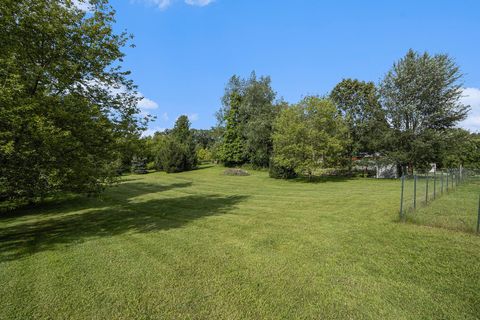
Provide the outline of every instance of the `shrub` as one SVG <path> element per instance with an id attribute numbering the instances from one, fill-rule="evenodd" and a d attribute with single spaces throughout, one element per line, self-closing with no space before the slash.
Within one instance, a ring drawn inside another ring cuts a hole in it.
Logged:
<path id="1" fill-rule="evenodd" d="M 177 120 L 174 127 L 171 132 L 162 138 L 161 143 L 158 144 L 155 156 L 156 167 L 162 169 L 168 173 L 173 173 L 191 170 L 196 168 L 198 160 L 197 159 L 197 155 L 195 149 L 196 145 L 193 139 L 192 132 L 189 128 L 190 124 L 186 116 L 180 116 Z"/>
<path id="2" fill-rule="evenodd" d="M 150 161 L 152 162 L 148 162 L 146 166 L 147 170 L 156 170 L 156 165 L 154 161 Z"/>
<path id="3" fill-rule="evenodd" d="M 196 151 L 197 157 L 197 159 L 201 162 L 211 162 L 212 160 L 212 153 L 209 149 L 203 148 L 201 148 Z"/>
<path id="4" fill-rule="evenodd" d="M 144 159 L 140 159 L 140 158 L 135 157 L 132 159 L 131 172 L 137 174 L 144 174 L 148 173 L 146 165 L 146 161 Z"/>
<path id="5" fill-rule="evenodd" d="M 160 151 L 158 156 L 162 167 L 165 172 L 170 173 L 183 172 L 181 171 L 189 170 L 187 158 L 187 153 L 185 145 L 181 143 L 176 139 L 172 137 L 169 137 L 166 143 L 162 147 Z"/>
<path id="6" fill-rule="evenodd" d="M 271 178 L 280 179 L 292 179 L 297 177 L 297 174 L 293 168 L 289 168 L 284 166 L 277 165 L 272 162 L 270 164 L 269 171 L 269 175 Z"/>

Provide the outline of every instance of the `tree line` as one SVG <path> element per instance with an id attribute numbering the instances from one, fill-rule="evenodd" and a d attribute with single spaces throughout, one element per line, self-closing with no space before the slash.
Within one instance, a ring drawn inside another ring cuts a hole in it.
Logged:
<path id="1" fill-rule="evenodd" d="M 131 43 L 129 33 L 114 33 L 115 13 L 107 0 L 95 0 L 89 2 L 91 9 L 88 13 L 82 10 L 71 0 L 8 0 L 0 2 L 0 201 L 32 201 L 62 192 L 94 194 L 116 180 L 118 164 L 136 135 L 144 129 L 148 119 L 139 116 L 138 102 L 140 97 L 127 71 L 122 68 L 123 48 Z"/>
<path id="2" fill-rule="evenodd" d="M 269 166 L 272 177 L 290 177 L 300 175 L 312 176 L 324 169 L 334 169 L 345 172 L 351 172 L 356 161 L 368 155 L 372 162 L 388 162 L 397 165 L 400 171 L 409 172 L 428 169 L 432 162 L 443 168 L 457 166 L 476 167 L 480 166 L 480 136 L 457 127 L 458 123 L 468 116 L 469 106 L 461 104 L 462 92 L 462 73 L 452 58 L 445 54 L 418 53 L 410 49 L 405 56 L 394 64 L 378 85 L 356 79 L 345 79 L 336 85 L 327 96 L 307 96 L 296 104 L 290 105 L 281 100 L 275 100 L 276 95 L 270 86 L 270 79 L 262 76 L 258 81 L 254 73 L 248 80 L 242 80 L 235 76 L 230 80 L 223 98 L 223 106 L 219 114 L 220 123 L 224 129 L 217 158 L 228 166 L 248 164 L 261 167 Z"/>
<path id="3" fill-rule="evenodd" d="M 89 12 L 82 11 L 72 0 L 8 0 L 0 2 L 0 127 L 0 201 L 34 201 L 61 193 L 95 194 L 116 180 L 120 174 L 129 171 L 143 173 L 149 170 L 163 170 L 171 173 L 195 169 L 200 162 L 217 162 L 229 166 L 250 166 L 269 169 L 272 177 L 287 178 L 301 175 L 312 176 L 326 169 L 334 169 L 340 173 L 353 171 L 359 158 L 368 154 L 384 161 L 388 160 L 409 171 L 427 168 L 430 163 L 437 163 L 440 167 L 463 166 L 479 166 L 480 136 L 455 127 L 467 115 L 468 107 L 461 104 L 462 74 L 452 58 L 444 54 L 432 55 L 411 50 L 390 69 L 379 84 L 353 79 L 344 79 L 325 96 L 308 96 L 294 104 L 287 103 L 273 90 L 270 77 L 253 74 L 245 79 L 235 75 L 228 81 L 217 116 L 218 125 L 208 130 L 193 130 L 187 116 L 178 117 L 174 128 L 143 139 L 141 135 L 151 117 L 141 117 L 138 103 L 141 98 L 134 83 L 129 78 L 129 71 L 122 68 L 123 48 L 131 43 L 131 34 L 114 32 L 115 12 L 106 0 L 91 0 Z"/>
<path id="4" fill-rule="evenodd" d="M 478 167 L 480 163 L 480 140 L 478 135 L 456 127 L 468 115 L 469 107 L 462 104 L 462 73 L 452 58 L 445 54 L 419 53 L 410 49 L 405 56 L 395 63 L 378 84 L 356 79 L 343 79 L 326 96 L 307 96 L 295 104 L 288 104 L 272 89 L 270 76 L 257 77 L 254 71 L 247 80 L 235 75 L 228 81 L 222 100 L 222 106 L 217 113 L 218 126 L 202 132 L 209 137 L 209 143 L 189 149 L 204 159 L 219 162 L 228 167 L 249 165 L 258 168 L 269 168 L 271 177 L 288 178 L 301 175 L 311 177 L 328 169 L 340 174 L 350 174 L 363 163 L 376 164 L 389 163 L 397 166 L 400 172 L 411 173 L 415 170 L 427 170 L 433 162 L 440 168 L 459 167 Z"/>

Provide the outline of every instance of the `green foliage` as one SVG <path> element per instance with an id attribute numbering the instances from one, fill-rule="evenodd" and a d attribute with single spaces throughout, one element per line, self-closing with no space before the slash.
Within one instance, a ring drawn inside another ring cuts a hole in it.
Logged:
<path id="1" fill-rule="evenodd" d="M 168 173 L 172 173 L 186 171 L 194 169 L 197 165 L 198 159 L 197 161 L 196 147 L 190 127 L 190 123 L 187 116 L 181 115 L 177 120 L 173 129 L 166 135 L 161 138 L 157 137 L 158 144 L 156 152 L 157 153 L 156 162 L 159 163 L 159 167 Z"/>
<path id="2" fill-rule="evenodd" d="M 480 137 L 478 134 L 474 134 L 462 129 L 451 129 L 446 134 L 445 140 L 447 141 L 442 165 L 446 168 L 457 168 L 461 166 L 467 168 L 476 169 L 480 169 Z"/>
<path id="3" fill-rule="evenodd" d="M 154 166 L 155 170 L 159 170 L 159 171 L 163 170 L 163 167 L 162 158 L 160 157 L 161 151 L 165 146 L 167 142 L 168 136 L 165 132 L 156 132 L 152 138 L 149 144 L 150 153 L 152 154 L 152 161 L 154 162 Z"/>
<path id="4" fill-rule="evenodd" d="M 213 156 L 211 151 L 208 149 L 203 148 L 199 148 L 196 152 L 197 153 L 197 157 L 200 162 L 210 162 L 213 160 Z"/>
<path id="5" fill-rule="evenodd" d="M 273 161 L 275 165 L 284 168 L 294 169 L 297 174 L 306 174 L 311 177 L 318 169 L 336 166 L 342 161 L 346 143 L 348 143 L 347 132 L 347 128 L 341 116 L 337 111 L 335 105 L 329 100 L 313 96 L 304 98 L 298 105 L 283 110 L 278 117 L 275 123 L 275 131 L 273 137 L 274 148 Z"/>
<path id="6" fill-rule="evenodd" d="M 132 173 L 139 174 L 144 174 L 148 173 L 147 168 L 146 160 L 138 157 L 135 157 L 132 159 L 131 168 Z"/>
<path id="7" fill-rule="evenodd" d="M 185 171 L 191 169 L 187 167 L 187 156 L 186 158 L 187 150 L 186 145 L 182 144 L 178 140 L 171 136 L 167 136 L 165 143 L 159 151 L 158 158 L 161 164 L 163 170 L 168 173 L 173 173 Z"/>
<path id="8" fill-rule="evenodd" d="M 156 170 L 157 169 L 156 164 L 154 161 L 151 161 L 146 164 L 146 169 L 152 171 L 152 170 Z"/>
<path id="9" fill-rule="evenodd" d="M 193 139 L 193 135 L 190 129 L 190 122 L 187 116 L 185 115 L 181 115 L 177 119 L 173 129 L 171 130 L 170 134 L 174 137 L 181 143 L 190 144 L 194 142 Z"/>
<path id="10" fill-rule="evenodd" d="M 113 33 L 114 13 L 104 0 L 92 1 L 92 12 L 87 15 L 67 0 L 8 0 L 0 2 L 0 84 L 0 182 L 0 199 L 21 199 L 32 200 L 63 191 L 87 193 L 98 193 L 105 184 L 113 181 L 116 174 L 115 164 L 119 150 L 119 141 L 132 132 L 138 132 L 142 124 L 136 117 L 138 96 L 132 82 L 125 77 L 129 74 L 121 69 L 121 61 L 124 55 L 120 50 L 130 38 L 125 34 Z M 122 89 L 122 93 L 114 93 L 113 87 Z"/>
<path id="11" fill-rule="evenodd" d="M 119 161 L 119 172 L 123 173 L 131 171 L 132 163 L 133 158 L 143 158 L 146 162 L 153 161 L 154 157 L 152 152 L 153 148 L 153 139 L 150 137 L 143 137 L 142 139 L 140 132 L 134 132 L 136 133 L 127 134 L 123 137 L 117 141 L 117 145 Z"/>
<path id="12" fill-rule="evenodd" d="M 217 128 L 213 128 L 208 130 L 200 129 L 192 129 L 191 128 L 194 141 L 198 148 L 208 149 L 212 147 L 219 139 L 221 135 L 221 133 L 219 133 Z"/>
<path id="13" fill-rule="evenodd" d="M 246 80 L 241 79 L 234 75 L 230 80 L 223 98 L 223 107 L 217 115 L 220 125 L 226 124 L 223 140 L 225 145 L 224 153 L 221 159 L 228 165 L 235 165 L 242 164 L 247 162 L 257 167 L 268 167 L 270 158 L 272 151 L 272 141 L 273 123 L 279 109 L 278 105 L 274 103 L 276 94 L 271 87 L 271 79 L 268 77 L 263 77 L 257 78 L 253 71 L 250 78 Z"/>
<path id="14" fill-rule="evenodd" d="M 230 96 L 228 113 L 226 117 L 226 126 L 223 138 L 223 143 L 220 152 L 220 159 L 224 162 L 226 166 L 235 166 L 244 163 L 245 159 L 245 147 L 244 140 L 242 136 L 241 128 L 240 113 L 241 97 L 238 92 L 232 92 Z"/>
<path id="15" fill-rule="evenodd" d="M 269 168 L 269 177 L 276 179 L 292 179 L 297 177 L 298 176 L 294 168 L 279 165 L 274 163 L 274 161 L 271 161 Z"/>
<path id="16" fill-rule="evenodd" d="M 272 136 L 274 119 L 278 113 L 278 108 L 274 103 L 276 94 L 271 87 L 271 81 L 270 77 L 262 77 L 257 80 L 255 73 L 253 73 L 245 86 L 241 109 L 244 121 L 243 134 L 245 138 L 246 155 L 249 162 L 253 165 L 259 167 L 268 167 L 273 148 Z"/>
<path id="17" fill-rule="evenodd" d="M 349 130 L 348 130 L 350 141 L 347 147 L 349 157 L 357 156 L 360 153 L 366 153 L 373 154 L 381 150 L 383 143 L 383 137 L 388 129 L 388 125 L 383 111 L 379 102 L 379 96 L 376 88 L 373 82 L 366 82 L 353 79 L 344 79 L 338 83 L 332 91 L 330 97 L 335 103 L 337 107 L 342 113 Z"/>
<path id="18" fill-rule="evenodd" d="M 447 55 L 442 54 L 432 56 L 427 53 L 421 55 L 411 49 L 404 58 L 397 62 L 384 78 L 381 84 L 381 100 L 392 129 L 387 138 L 387 152 L 390 157 L 399 164 L 409 166 L 411 171 L 413 167 L 424 167 L 433 162 L 442 163 L 441 155 L 446 143 L 446 131 L 454 126 L 466 117 L 469 108 L 458 102 L 462 94 L 461 72 L 453 60 Z"/>

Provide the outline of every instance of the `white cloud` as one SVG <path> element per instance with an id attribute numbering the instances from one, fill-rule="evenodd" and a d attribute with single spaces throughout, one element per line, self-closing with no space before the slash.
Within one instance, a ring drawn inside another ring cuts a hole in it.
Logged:
<path id="1" fill-rule="evenodd" d="M 89 2 L 89 0 L 73 0 L 72 3 L 74 6 L 83 11 L 87 12 L 91 12 L 95 9 L 93 7 Z"/>
<path id="2" fill-rule="evenodd" d="M 199 120 L 199 116 L 198 113 L 193 113 L 189 114 L 179 114 L 176 118 L 177 121 L 180 116 L 187 116 L 187 117 L 190 122 L 194 122 Z"/>
<path id="3" fill-rule="evenodd" d="M 157 132 L 162 132 L 166 130 L 166 128 L 160 127 L 151 127 L 153 128 L 149 128 L 142 133 L 142 137 L 152 136 Z"/>
<path id="4" fill-rule="evenodd" d="M 169 7 L 172 1 L 170 0 L 152 0 L 160 9 L 164 9 L 168 7 L 168 5 Z"/>
<path id="5" fill-rule="evenodd" d="M 143 0 L 144 3 L 145 2 L 147 3 L 155 6 L 162 10 L 164 10 L 168 8 L 171 4 L 177 0 Z M 202 7 L 206 6 L 215 1 L 213 0 L 184 0 L 184 2 L 188 5 Z M 142 0 L 137 0 L 135 0 L 137 1 L 143 1 Z"/>
<path id="6" fill-rule="evenodd" d="M 151 110 L 158 109 L 159 106 L 158 103 L 152 100 L 145 97 L 141 92 L 136 92 L 136 96 L 139 100 L 137 105 L 140 110 L 140 115 L 144 116 L 148 114 L 147 110 Z M 116 87 L 112 86 L 108 86 L 104 84 L 97 80 L 89 80 L 86 85 L 80 83 L 79 86 L 81 88 L 85 88 L 90 85 L 93 86 L 97 86 L 103 89 L 107 90 L 113 95 L 119 95 L 127 93 L 127 88 L 123 85 Z"/>
<path id="7" fill-rule="evenodd" d="M 195 6 L 199 6 L 201 7 L 206 6 L 213 2 L 215 0 L 185 0 L 185 3 L 189 5 Z"/>
<path id="8" fill-rule="evenodd" d="M 165 112 L 161 115 L 161 119 L 165 122 L 169 121 L 169 117 L 167 112 Z"/>
<path id="9" fill-rule="evenodd" d="M 470 105 L 471 109 L 467 119 L 460 123 L 459 126 L 474 132 L 480 132 L 480 88 L 465 88 L 463 92 L 463 96 L 461 102 L 465 105 Z"/>
<path id="10" fill-rule="evenodd" d="M 192 122 L 194 122 L 198 120 L 199 118 L 199 117 L 198 113 L 193 113 L 189 115 L 188 116 L 189 120 Z"/>
<path id="11" fill-rule="evenodd" d="M 142 110 L 151 110 L 156 109 L 158 108 L 158 104 L 154 101 L 144 97 L 138 103 L 138 107 Z"/>

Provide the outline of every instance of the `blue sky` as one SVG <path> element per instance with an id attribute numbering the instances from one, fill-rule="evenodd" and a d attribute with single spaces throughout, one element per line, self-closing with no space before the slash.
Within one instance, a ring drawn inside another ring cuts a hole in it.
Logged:
<path id="1" fill-rule="evenodd" d="M 271 75 L 273 87 L 279 95 L 292 104 L 308 94 L 326 94 L 343 78 L 349 77 L 378 82 L 391 66 L 411 48 L 432 53 L 447 53 L 454 57 L 464 73 L 465 101 L 473 106 L 469 119 L 461 125 L 475 131 L 480 130 L 480 0 L 442 1 L 330 1 L 308 0 L 299 1 L 259 0 L 112 0 L 111 3 L 117 12 L 117 28 L 134 34 L 135 49 L 126 49 L 125 67 L 132 71 L 132 77 L 139 86 L 139 91 L 147 98 L 141 104 L 142 108 L 157 117 L 147 133 L 171 127 L 180 114 L 188 114 L 195 128 L 209 128 L 215 124 L 214 112 L 220 107 L 220 100 L 226 83 L 233 74 L 248 76 L 253 69 L 259 75 Z"/>

